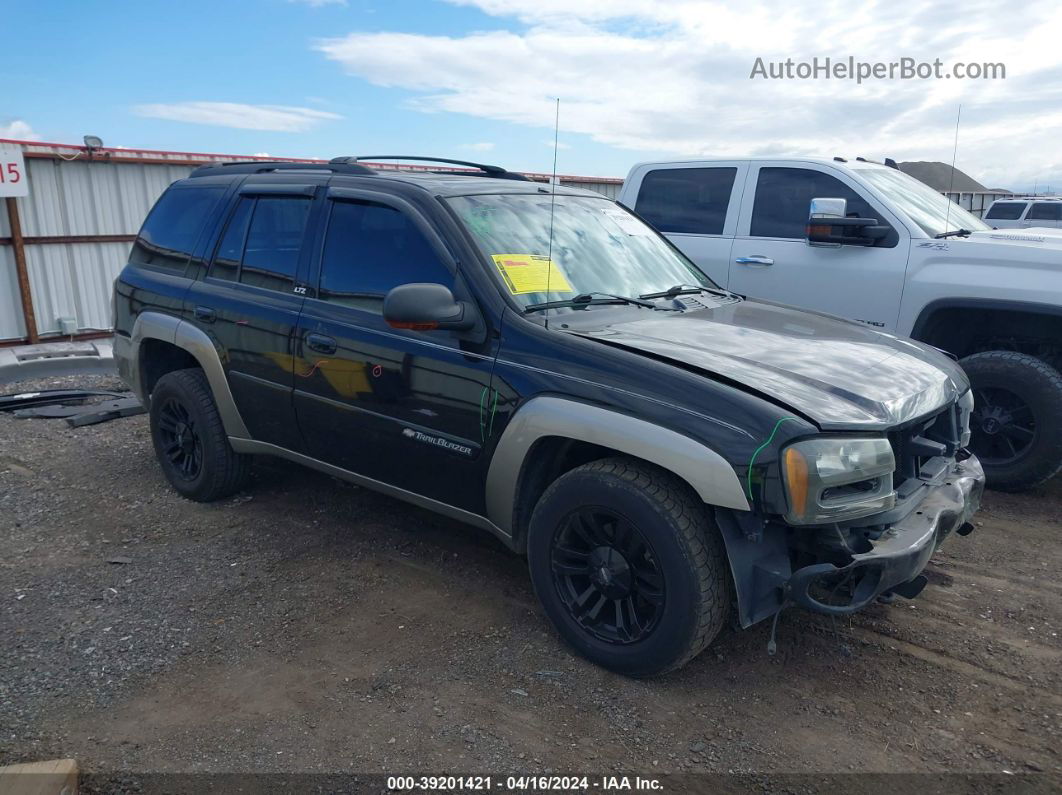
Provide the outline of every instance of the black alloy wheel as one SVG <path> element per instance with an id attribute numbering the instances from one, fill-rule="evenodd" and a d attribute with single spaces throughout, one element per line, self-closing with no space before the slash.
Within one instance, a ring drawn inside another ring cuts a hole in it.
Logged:
<path id="1" fill-rule="evenodd" d="M 162 443 L 162 452 L 172 465 L 174 473 L 186 480 L 195 480 L 201 471 L 203 460 L 203 445 L 197 429 L 195 420 L 185 406 L 175 398 L 169 398 L 164 402 L 159 411 L 158 428 Z"/>
<path id="2" fill-rule="evenodd" d="M 1024 456 L 1037 438 L 1037 424 L 1031 408 L 1021 396 L 1006 388 L 983 388 L 974 390 L 975 407 L 971 417 L 971 446 L 976 450 L 982 463 L 991 466 L 1005 466 L 1014 463 Z"/>
<path id="3" fill-rule="evenodd" d="M 593 636 L 608 643 L 621 644 L 637 642 L 652 632 L 658 623 L 666 598 L 663 575 L 650 544 L 632 523 L 608 508 L 589 505 L 573 511 L 553 539 L 551 557 L 554 582 L 561 600 L 574 620 Z"/>

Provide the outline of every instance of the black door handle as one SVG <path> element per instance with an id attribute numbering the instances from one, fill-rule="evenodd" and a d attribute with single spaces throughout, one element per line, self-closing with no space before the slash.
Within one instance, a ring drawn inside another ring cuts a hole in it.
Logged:
<path id="1" fill-rule="evenodd" d="M 337 342 L 332 338 L 324 335 L 313 333 L 306 335 L 306 341 L 307 345 L 310 349 L 320 353 L 330 355 L 335 353 L 337 349 Z"/>
<path id="2" fill-rule="evenodd" d="M 216 311 L 210 308 L 203 306 L 196 306 L 194 309 L 194 315 L 196 319 L 210 324 L 216 320 Z"/>

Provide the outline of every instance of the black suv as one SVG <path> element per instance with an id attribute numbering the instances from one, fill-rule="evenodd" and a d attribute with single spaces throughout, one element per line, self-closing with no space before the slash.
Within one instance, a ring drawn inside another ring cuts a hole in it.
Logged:
<path id="1" fill-rule="evenodd" d="M 154 446 L 165 475 L 178 492 L 194 500 L 215 500 L 242 488 L 252 454 L 269 454 L 311 467 L 484 528 L 528 559 L 533 587 L 560 634 L 587 658 L 625 674 L 647 676 L 679 667 L 703 650 L 731 615 L 744 627 L 775 615 L 788 603 L 835 615 L 856 611 L 882 595 L 916 596 L 927 580 L 920 573 L 946 534 L 968 532 L 984 486 L 981 466 L 966 450 L 972 399 L 963 370 L 937 350 L 832 317 L 742 297 L 722 290 L 632 212 L 595 193 L 535 183 L 497 167 L 442 160 L 438 171 L 374 171 L 351 157 L 325 164 L 241 163 L 205 166 L 169 187 L 151 211 L 116 284 L 116 354 L 121 374 L 149 407 Z"/>

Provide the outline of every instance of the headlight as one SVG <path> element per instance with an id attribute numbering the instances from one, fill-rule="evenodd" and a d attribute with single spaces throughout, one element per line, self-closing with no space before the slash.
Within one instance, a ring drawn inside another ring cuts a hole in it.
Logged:
<path id="1" fill-rule="evenodd" d="M 971 416 L 974 406 L 974 396 L 971 388 L 958 399 L 959 415 L 960 441 L 960 448 L 964 448 L 968 446 L 971 438 L 970 425 Z"/>
<path id="2" fill-rule="evenodd" d="M 837 437 L 806 440 L 789 445 L 782 453 L 784 480 L 789 503 L 787 521 L 793 524 L 817 524 L 853 519 L 892 509 L 895 504 L 895 493 L 892 486 L 892 474 L 895 468 L 894 454 L 886 438 L 845 439 Z"/>

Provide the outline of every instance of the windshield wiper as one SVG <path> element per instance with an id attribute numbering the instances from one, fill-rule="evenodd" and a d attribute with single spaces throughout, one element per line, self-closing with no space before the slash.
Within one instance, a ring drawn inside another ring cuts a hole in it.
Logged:
<path id="1" fill-rule="evenodd" d="M 971 230 L 961 228 L 958 229 L 940 233 L 934 236 L 935 239 L 941 239 L 956 236 L 966 237 L 972 234 Z"/>
<path id="2" fill-rule="evenodd" d="M 654 299 L 665 298 L 672 299 L 682 295 L 697 294 L 702 292 L 706 292 L 723 297 L 731 297 L 733 294 L 721 289 L 715 289 L 704 286 L 700 286 L 684 284 L 680 284 L 671 287 L 665 291 L 644 294 L 639 297 L 643 299 Z"/>
<path id="3" fill-rule="evenodd" d="M 624 296 L 597 292 L 577 294 L 573 298 L 528 305 L 524 310 L 525 313 L 556 308 L 608 304 L 629 304 L 654 309 L 663 309 L 646 300 Z"/>

